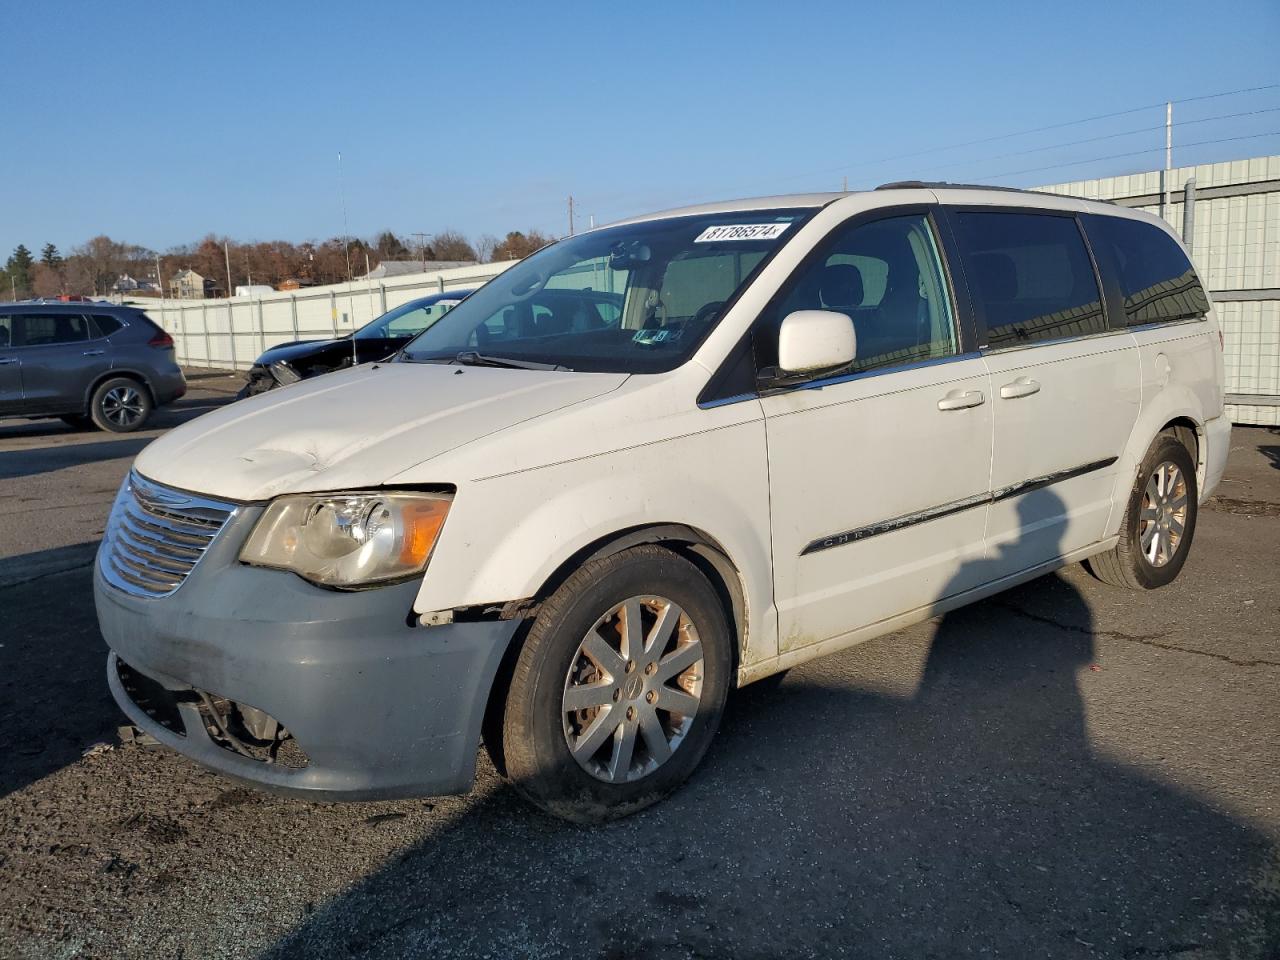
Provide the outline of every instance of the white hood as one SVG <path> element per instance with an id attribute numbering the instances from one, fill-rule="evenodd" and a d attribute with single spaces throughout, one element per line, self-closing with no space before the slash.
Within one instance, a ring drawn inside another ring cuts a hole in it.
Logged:
<path id="1" fill-rule="evenodd" d="M 624 374 L 595 374 L 433 364 L 390 363 L 363 367 L 324 376 L 223 407 L 155 439 L 137 458 L 136 470 L 157 482 L 208 495 L 246 501 L 266 499 L 283 493 L 373 487 L 412 467 L 466 443 L 617 389 L 628 377 Z M 441 484 L 455 480 L 441 475 Z"/>

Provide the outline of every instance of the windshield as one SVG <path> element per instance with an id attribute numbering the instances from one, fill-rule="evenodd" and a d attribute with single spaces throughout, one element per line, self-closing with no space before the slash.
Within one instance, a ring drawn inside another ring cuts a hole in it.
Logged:
<path id="1" fill-rule="evenodd" d="M 354 334 L 356 339 L 387 339 L 408 340 L 419 334 L 435 323 L 446 313 L 461 302 L 461 297 L 450 299 L 439 299 L 427 304 L 415 301 L 394 309 L 367 324 Z"/>
<path id="2" fill-rule="evenodd" d="M 658 372 L 673 369 L 686 361 L 719 318 L 723 308 L 750 279 L 766 258 L 788 240 L 812 211 L 804 208 L 710 214 L 650 221 L 597 230 L 553 244 L 502 273 L 414 340 L 401 355 L 407 361 L 511 361 L 598 372 Z"/>

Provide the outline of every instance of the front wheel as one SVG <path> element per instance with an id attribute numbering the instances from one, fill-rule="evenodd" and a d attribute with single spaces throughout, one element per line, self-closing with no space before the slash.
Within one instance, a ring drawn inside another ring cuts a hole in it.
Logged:
<path id="1" fill-rule="evenodd" d="M 507 775 L 522 794 L 549 813 L 577 822 L 601 822 L 644 809 L 677 788 L 699 764 L 717 730 L 731 680 L 732 640 L 726 615 L 714 588 L 693 564 L 662 546 L 644 545 L 589 562 L 573 574 L 543 605 L 517 659 L 504 710 L 502 752 Z"/>
<path id="2" fill-rule="evenodd" d="M 1086 560 L 1088 568 L 1099 579 L 1110 584 L 1141 590 L 1153 589 L 1167 585 L 1178 576 L 1186 560 L 1195 530 L 1198 508 L 1198 493 L 1195 463 L 1186 447 L 1171 434 L 1159 434 L 1139 468 L 1117 544 L 1112 550 Z"/>
<path id="3" fill-rule="evenodd" d="M 275 379 L 269 379 L 265 381 L 261 380 L 252 380 L 246 383 L 238 392 L 235 399 L 238 401 L 267 392 L 275 388 L 277 385 Z"/>

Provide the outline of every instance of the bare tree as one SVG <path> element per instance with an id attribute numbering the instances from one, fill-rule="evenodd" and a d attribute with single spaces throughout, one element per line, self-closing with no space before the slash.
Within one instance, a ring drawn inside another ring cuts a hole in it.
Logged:
<path id="1" fill-rule="evenodd" d="M 129 247 L 104 235 L 100 235 L 73 249 L 69 264 L 74 267 L 73 274 L 79 287 L 88 287 L 87 292 L 98 296 L 107 294 L 114 283 L 124 271 L 129 258 Z"/>
<path id="2" fill-rule="evenodd" d="M 445 261 L 473 261 L 478 258 L 475 250 L 463 234 L 455 230 L 447 229 L 436 234 L 433 239 L 430 248 L 431 254 L 430 259 Z"/>
<path id="3" fill-rule="evenodd" d="M 474 247 L 477 261 L 483 263 L 491 262 L 493 258 L 493 253 L 499 242 L 497 238 L 491 234 L 482 234 L 474 243 Z"/>
<path id="4" fill-rule="evenodd" d="M 62 268 L 64 263 L 60 260 L 57 268 L 40 261 L 33 265 L 31 276 L 32 291 L 36 297 L 45 298 L 51 298 L 56 297 L 66 292 Z"/>

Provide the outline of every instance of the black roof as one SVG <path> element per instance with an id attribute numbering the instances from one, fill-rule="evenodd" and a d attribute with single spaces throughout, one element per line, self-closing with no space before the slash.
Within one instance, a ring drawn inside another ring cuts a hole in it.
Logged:
<path id="1" fill-rule="evenodd" d="M 70 313 L 82 313 L 88 311 L 100 313 L 109 312 L 126 312 L 132 314 L 143 312 L 140 308 L 129 305 L 115 304 L 103 301 L 83 301 L 75 302 L 53 301 L 0 302 L 0 310 L 8 313 L 34 311 L 46 312 L 53 311 L 64 311 Z"/>

